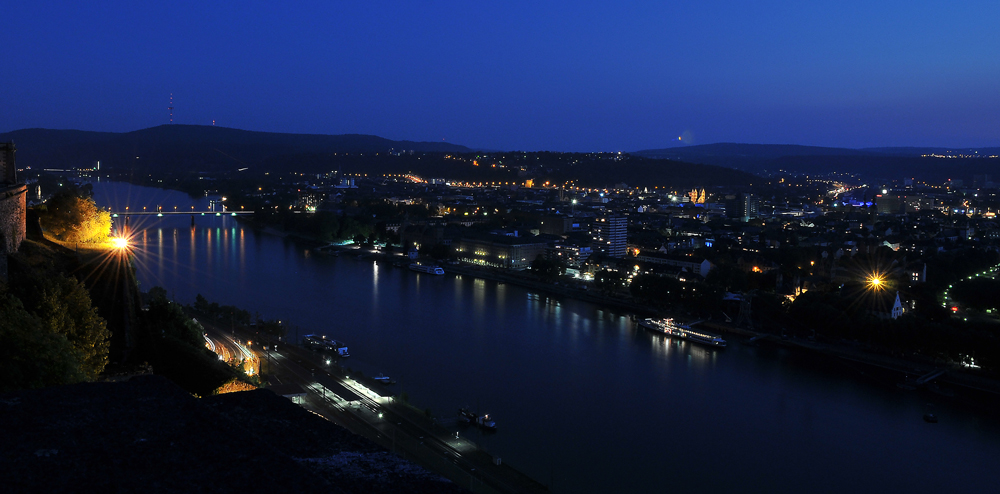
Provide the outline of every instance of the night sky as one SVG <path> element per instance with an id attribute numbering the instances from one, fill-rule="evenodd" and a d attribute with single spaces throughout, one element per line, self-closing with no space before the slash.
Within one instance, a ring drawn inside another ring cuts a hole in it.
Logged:
<path id="1" fill-rule="evenodd" d="M 999 146 L 1000 138 L 1000 1 L 877 0 L 824 2 L 792 1 L 545 1 L 484 3 L 472 1 L 308 1 L 174 2 L 116 1 L 92 2 L 31 0 L 4 3 L 0 33 L 4 67 L 0 76 L 0 132 L 35 127 L 125 132 L 167 123 L 169 96 L 174 93 L 174 123 L 216 125 L 252 130 L 325 134 L 364 133 L 395 139 L 442 141 L 478 148 L 510 150 L 621 151 L 718 142 L 777 143 L 853 147 L 930 145 L 941 146 Z"/>

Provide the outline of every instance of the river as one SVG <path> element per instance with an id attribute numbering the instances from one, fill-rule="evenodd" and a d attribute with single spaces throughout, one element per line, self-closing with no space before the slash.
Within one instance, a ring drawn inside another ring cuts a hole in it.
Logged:
<path id="1" fill-rule="evenodd" d="M 491 413 L 498 424 L 498 433 L 474 438 L 486 449 L 560 493 L 734 491 L 784 493 L 815 492 L 988 492 L 1000 485 L 1000 414 L 991 406 L 967 399 L 960 389 L 955 399 L 897 388 L 890 377 L 809 354 L 775 348 L 743 346 L 733 337 L 729 347 L 720 351 L 671 340 L 636 327 L 628 314 L 571 299 L 554 298 L 518 287 L 468 277 L 424 275 L 350 256 L 331 257 L 312 254 L 307 246 L 285 238 L 259 233 L 228 217 L 181 217 L 132 217 L 138 277 L 143 291 L 160 284 L 179 302 L 191 304 L 199 292 L 211 301 L 245 308 L 299 327 L 300 334 L 319 332 L 348 343 L 351 355 L 347 365 L 370 374 L 381 372 L 397 380 L 399 390 L 446 422 L 461 405 Z M 208 199 L 193 200 L 183 193 L 112 183 L 95 183 L 95 201 L 115 209 L 205 209 Z M 931 425 L 921 420 L 930 403 L 941 422 Z"/>

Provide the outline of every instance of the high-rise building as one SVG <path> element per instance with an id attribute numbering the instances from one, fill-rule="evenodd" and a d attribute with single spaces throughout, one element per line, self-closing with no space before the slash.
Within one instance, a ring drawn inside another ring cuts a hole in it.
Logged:
<path id="1" fill-rule="evenodd" d="M 624 258 L 627 252 L 627 217 L 614 215 L 597 218 L 593 222 L 591 230 L 591 234 L 595 242 L 604 253 L 609 257 Z"/>
<path id="2" fill-rule="evenodd" d="M 887 193 L 876 195 L 876 206 L 878 214 L 897 214 L 905 211 L 905 197 Z"/>
<path id="3" fill-rule="evenodd" d="M 758 198 L 752 194 L 744 193 L 736 196 L 734 199 L 726 201 L 726 215 L 730 218 L 738 218 L 745 223 L 751 219 L 759 217 L 759 213 L 760 203 Z"/>

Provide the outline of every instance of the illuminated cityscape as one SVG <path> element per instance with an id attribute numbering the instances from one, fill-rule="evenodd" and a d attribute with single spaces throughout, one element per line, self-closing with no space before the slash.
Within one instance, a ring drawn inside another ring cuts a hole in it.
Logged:
<path id="1" fill-rule="evenodd" d="M 0 436 L 4 492 L 575 493 L 716 492 L 992 492 L 1000 482 L 1000 205 L 1000 67 L 995 61 L 998 2 L 626 2 L 431 2 L 71 3 L 40 0 L 9 5 L 0 37 L 7 55 L 0 99 Z"/>

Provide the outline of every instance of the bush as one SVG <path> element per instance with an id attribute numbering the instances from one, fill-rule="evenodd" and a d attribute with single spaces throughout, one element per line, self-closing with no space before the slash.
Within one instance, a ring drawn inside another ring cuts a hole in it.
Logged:
<path id="1" fill-rule="evenodd" d="M 67 242 L 101 242 L 106 241 L 111 230 L 111 217 L 108 211 L 98 208 L 91 198 L 81 196 L 80 189 L 63 189 L 47 201 L 39 210 L 39 220 L 42 227 L 59 240 Z"/>

